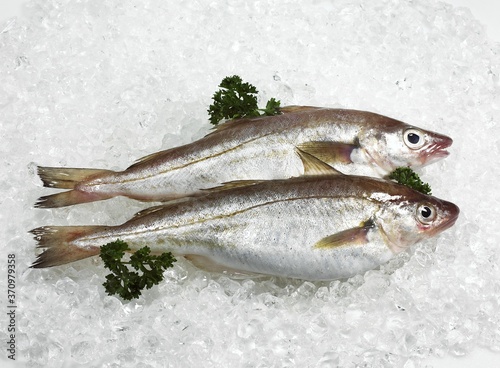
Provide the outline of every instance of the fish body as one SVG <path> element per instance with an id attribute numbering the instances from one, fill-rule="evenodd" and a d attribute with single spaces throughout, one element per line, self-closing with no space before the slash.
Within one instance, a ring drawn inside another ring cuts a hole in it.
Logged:
<path id="1" fill-rule="evenodd" d="M 454 204 L 418 192 L 390 181 L 360 176 L 325 175 L 316 177 L 302 177 L 289 179 L 235 183 L 213 190 L 202 196 L 175 201 L 140 212 L 134 218 L 119 226 L 42 227 L 32 231 L 41 248 L 46 248 L 32 267 L 50 267 L 99 254 L 100 246 L 118 239 L 127 242 L 133 252 L 146 244 L 156 253 L 169 251 L 178 256 L 185 256 L 197 265 L 209 269 L 263 274 L 310 280 L 330 280 L 349 277 L 377 267 L 419 241 L 433 236 L 453 225 L 460 211 Z"/>
<path id="2" fill-rule="evenodd" d="M 229 121 L 220 125 L 216 130 L 195 142 L 156 153 L 143 158 L 122 172 L 107 170 L 39 167 L 38 172 L 45 186 L 72 190 L 40 198 L 36 206 L 45 208 L 58 207 L 122 196 L 144 201 L 164 201 L 189 195 L 230 181 L 284 179 L 306 174 L 301 153 L 312 155 L 345 174 L 384 177 L 399 166 L 420 167 L 447 156 L 446 148 L 453 142 L 449 137 L 414 127 L 387 117 L 366 111 L 297 106 L 283 108 L 283 115 Z"/>

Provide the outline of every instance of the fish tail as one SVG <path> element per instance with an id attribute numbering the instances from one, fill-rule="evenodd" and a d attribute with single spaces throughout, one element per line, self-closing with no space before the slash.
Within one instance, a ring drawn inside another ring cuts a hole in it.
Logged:
<path id="1" fill-rule="evenodd" d="M 111 173 L 113 172 L 109 170 L 97 169 L 75 168 L 47 167 L 43 167 L 39 166 L 37 169 L 38 174 L 45 187 L 68 189 L 74 189 L 76 185 L 83 181 L 89 180 L 91 178 Z"/>
<path id="2" fill-rule="evenodd" d="M 77 185 L 81 183 L 102 175 L 113 173 L 111 170 L 93 169 L 70 168 L 50 167 L 44 167 L 38 166 L 38 174 L 45 187 L 65 189 L 74 189 L 69 191 L 41 197 L 34 206 L 38 208 L 51 208 L 62 207 L 82 203 L 86 203 L 111 198 L 112 195 L 101 193 L 90 193 L 75 189 Z"/>
<path id="3" fill-rule="evenodd" d="M 81 247 L 71 243 L 85 235 L 91 234 L 105 227 L 106 226 L 45 226 L 34 229 L 30 231 L 38 242 L 37 248 L 45 248 L 45 251 L 39 255 L 31 267 L 34 268 L 45 268 L 68 263 L 94 256 L 100 253 L 100 246 L 90 247 Z"/>
<path id="4" fill-rule="evenodd" d="M 108 195 L 91 193 L 75 190 L 68 191 L 51 195 L 40 197 L 35 204 L 35 208 L 54 208 L 68 206 L 76 204 L 86 203 L 110 198 L 112 197 L 112 195 Z"/>

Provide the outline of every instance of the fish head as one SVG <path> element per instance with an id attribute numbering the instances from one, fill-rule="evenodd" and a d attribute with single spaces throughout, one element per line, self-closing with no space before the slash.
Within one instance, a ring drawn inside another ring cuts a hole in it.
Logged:
<path id="1" fill-rule="evenodd" d="M 386 120 L 375 126 L 367 127 L 360 132 L 359 139 L 360 148 L 365 152 L 374 163 L 388 173 L 390 173 L 398 167 L 406 167 L 419 168 L 446 157 L 450 154 L 446 149 L 452 145 L 452 139 L 444 135 L 412 126 L 406 124 L 389 118 L 384 117 Z"/>
<path id="2" fill-rule="evenodd" d="M 396 254 L 406 249 L 417 242 L 433 237 L 454 225 L 460 212 L 458 207 L 454 204 L 450 202 L 412 191 L 409 196 L 394 196 L 382 206 L 383 209 L 378 217 L 379 223 L 379 227 L 390 249 Z"/>

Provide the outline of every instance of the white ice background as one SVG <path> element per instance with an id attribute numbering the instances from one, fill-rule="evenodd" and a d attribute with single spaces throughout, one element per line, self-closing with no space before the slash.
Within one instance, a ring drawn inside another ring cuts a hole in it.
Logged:
<path id="1" fill-rule="evenodd" d="M 425 367 L 429 358 L 465 355 L 478 348 L 500 351 L 499 189 L 500 45 L 489 40 L 483 26 L 465 9 L 430 0 L 400 1 L 159 1 L 36 1 L 28 4 L 25 18 L 0 23 L 0 204 L 1 286 L 6 291 L 7 254 L 15 254 L 17 263 L 17 358 L 29 367 L 274 367 Z M 221 78 L 237 73 L 260 89 L 263 102 L 274 95 L 284 103 L 353 108 L 373 111 L 453 137 L 450 157 L 419 172 L 433 187 L 433 194 L 458 204 L 462 212 L 455 226 L 438 237 L 422 243 L 381 268 L 345 281 L 317 283 L 275 278 L 236 280 L 199 270 L 180 259 L 161 285 L 145 292 L 138 301 L 126 302 L 106 294 L 101 285 L 107 272 L 98 258 L 46 270 L 28 269 L 35 258 L 35 242 L 26 231 L 41 225 L 120 224 L 145 205 L 123 198 L 55 210 L 33 209 L 37 197 L 51 193 L 36 176 L 35 165 L 122 169 L 144 155 L 195 140 L 210 130 L 206 110 Z M 0 319 L 1 359 L 6 359 L 7 315 L 2 311 Z M 5 312 L 8 294 L 4 290 L 0 304 Z"/>

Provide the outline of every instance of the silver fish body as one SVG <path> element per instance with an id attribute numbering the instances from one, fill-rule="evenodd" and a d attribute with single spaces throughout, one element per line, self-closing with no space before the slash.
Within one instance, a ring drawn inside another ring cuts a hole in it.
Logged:
<path id="1" fill-rule="evenodd" d="M 35 262 L 34 267 L 47 267 L 70 262 L 98 254 L 100 246 L 118 239 L 125 240 L 134 251 L 147 244 L 155 253 L 169 251 L 178 256 L 185 256 L 204 268 L 273 275 L 310 280 L 330 280 L 349 277 L 377 267 L 405 249 L 423 239 L 431 237 L 453 225 L 460 211 L 454 204 L 416 192 L 408 188 L 389 181 L 365 177 L 337 175 L 326 175 L 317 178 L 307 177 L 230 185 L 196 198 L 190 198 L 145 210 L 123 225 L 106 227 L 42 227 L 32 231 L 42 248 L 47 248 Z"/>
<path id="2" fill-rule="evenodd" d="M 306 171 L 300 153 L 311 155 L 346 174 L 383 177 L 399 166 L 419 167 L 444 157 L 449 153 L 445 150 L 453 141 L 445 136 L 420 129 L 381 115 L 363 111 L 308 107 L 287 107 L 282 115 L 226 122 L 205 137 L 192 143 L 153 154 L 142 159 L 122 172 L 105 170 L 39 167 L 39 174 L 45 186 L 72 190 L 40 198 L 36 207 L 58 207 L 121 196 L 147 201 L 163 201 L 196 193 L 200 190 L 213 187 L 229 181 L 283 179 L 304 175 Z"/>

